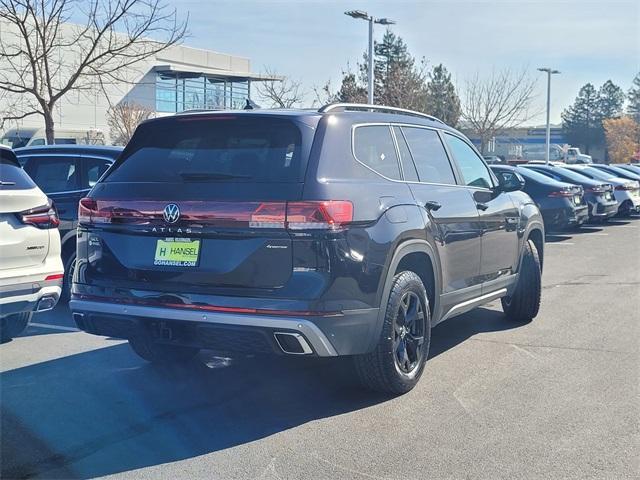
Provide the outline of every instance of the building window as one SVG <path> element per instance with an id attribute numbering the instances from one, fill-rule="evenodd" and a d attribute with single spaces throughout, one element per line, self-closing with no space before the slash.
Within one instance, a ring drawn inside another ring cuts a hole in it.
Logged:
<path id="1" fill-rule="evenodd" d="M 156 83 L 156 108 L 158 112 L 174 113 L 194 109 L 242 109 L 245 105 L 246 99 L 250 97 L 250 82 L 246 80 L 232 80 L 224 78 L 203 75 L 197 76 L 187 76 L 175 73 L 158 73 Z"/>

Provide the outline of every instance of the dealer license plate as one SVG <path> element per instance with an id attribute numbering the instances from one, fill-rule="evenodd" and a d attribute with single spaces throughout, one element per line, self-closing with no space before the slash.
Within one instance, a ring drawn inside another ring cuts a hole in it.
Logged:
<path id="1" fill-rule="evenodd" d="M 157 240 L 154 261 L 154 265 L 161 266 L 194 267 L 198 265 L 200 246 L 200 240 L 195 240 L 184 238 L 166 238 Z"/>

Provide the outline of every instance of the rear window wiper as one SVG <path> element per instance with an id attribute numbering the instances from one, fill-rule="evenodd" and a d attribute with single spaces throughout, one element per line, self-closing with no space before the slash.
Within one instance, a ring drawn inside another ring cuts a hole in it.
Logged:
<path id="1" fill-rule="evenodd" d="M 184 180 L 191 181 L 221 180 L 234 179 L 248 179 L 253 177 L 247 175 L 233 174 L 229 174 L 218 172 L 179 172 L 179 174 Z"/>

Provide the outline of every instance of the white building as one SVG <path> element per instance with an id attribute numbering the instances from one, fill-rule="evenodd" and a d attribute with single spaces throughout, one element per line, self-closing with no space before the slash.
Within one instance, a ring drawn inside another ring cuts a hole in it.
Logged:
<path id="1" fill-rule="evenodd" d="M 73 130 L 102 132 L 109 143 L 109 128 L 107 122 L 107 113 L 110 107 L 124 101 L 140 104 L 156 111 L 156 115 L 164 115 L 191 109 L 236 109 L 244 107 L 247 99 L 251 97 L 251 81 L 266 80 L 263 76 L 252 73 L 249 59 L 211 51 L 183 46 L 174 46 L 138 64 L 128 72 L 126 81 L 108 85 L 104 91 L 97 87 L 89 91 L 72 91 L 59 100 L 55 109 L 55 131 Z M 41 128 L 44 133 L 44 123 L 41 116 L 33 115 L 22 120 L 5 122 L 0 138 L 16 129 L 25 133 Z M 28 99 L 0 97 L 0 114 L 10 114 L 11 105 Z M 0 21 L 0 38 L 9 38 L 12 26 Z M 73 62 L 74 55 L 72 51 L 63 53 L 63 61 Z M 63 35 L 73 35 L 73 25 L 64 25 Z"/>

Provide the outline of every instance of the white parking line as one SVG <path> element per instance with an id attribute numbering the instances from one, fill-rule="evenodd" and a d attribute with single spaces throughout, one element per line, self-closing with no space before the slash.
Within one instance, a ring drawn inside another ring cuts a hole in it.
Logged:
<path id="1" fill-rule="evenodd" d="M 546 247 L 547 246 L 554 245 L 574 245 L 574 243 L 570 242 L 562 241 L 564 242 L 545 242 Z"/>
<path id="2" fill-rule="evenodd" d="M 610 234 L 606 233 L 588 233 L 588 235 L 593 236 L 607 236 Z"/>
<path id="3" fill-rule="evenodd" d="M 39 323 L 32 322 L 28 325 L 35 327 L 63 331 L 76 332 L 82 331 L 76 328 L 54 325 Z"/>

